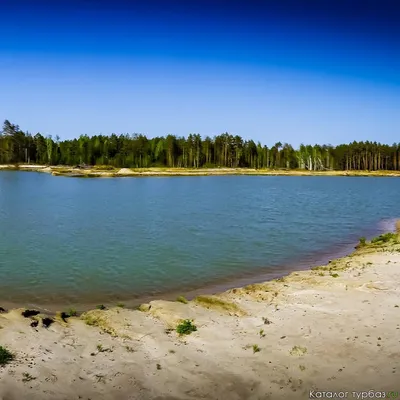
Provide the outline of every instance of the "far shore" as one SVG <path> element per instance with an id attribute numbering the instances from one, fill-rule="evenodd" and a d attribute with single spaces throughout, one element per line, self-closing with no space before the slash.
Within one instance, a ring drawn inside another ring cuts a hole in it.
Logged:
<path id="1" fill-rule="evenodd" d="M 50 316 L 23 309 L 0 310 L 0 361 L 4 363 L 0 368 L 0 399 L 64 400 L 73 398 L 110 400 L 115 399 L 172 400 L 229 398 L 238 400 L 332 398 L 345 398 L 334 394 L 348 392 L 346 398 L 367 398 L 368 394 L 381 398 L 399 390 L 400 374 L 400 287 L 400 233 L 386 233 L 368 242 L 363 240 L 352 254 L 306 271 L 295 271 L 286 276 L 266 282 L 232 289 L 218 295 L 201 295 L 188 302 L 183 296 L 174 301 L 154 300 L 134 310 L 119 307 L 91 310 L 77 316 L 72 310 Z M 395 227 L 400 231 L 400 221 Z"/>
<path id="2" fill-rule="evenodd" d="M 0 170 L 11 170 L 30 171 L 48 173 L 57 176 L 63 176 L 89 178 L 132 177 L 144 177 L 153 176 L 157 177 L 164 176 L 213 176 L 236 175 L 269 176 L 331 176 L 390 177 L 400 177 L 400 171 L 386 171 L 382 170 L 376 171 L 365 171 L 351 170 L 343 171 L 333 170 L 317 171 L 292 169 L 262 169 L 240 168 L 138 168 L 117 168 L 102 166 L 80 168 L 68 166 L 55 166 L 26 164 L 14 165 L 0 165 Z"/>

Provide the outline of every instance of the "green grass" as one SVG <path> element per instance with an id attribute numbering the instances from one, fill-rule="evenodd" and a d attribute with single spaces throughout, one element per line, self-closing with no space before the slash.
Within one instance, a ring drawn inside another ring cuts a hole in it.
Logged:
<path id="1" fill-rule="evenodd" d="M 365 246 L 366 244 L 366 238 L 364 237 L 360 237 L 359 242 L 359 246 L 362 247 L 360 246 Z"/>
<path id="2" fill-rule="evenodd" d="M 28 373 L 25 372 L 21 375 L 23 375 L 22 382 L 29 382 L 36 379 L 36 377 L 34 377 Z"/>
<path id="3" fill-rule="evenodd" d="M 176 300 L 178 302 L 180 302 L 184 304 L 188 304 L 188 300 L 183 296 L 178 296 Z"/>
<path id="4" fill-rule="evenodd" d="M 264 317 L 262 317 L 263 323 L 266 325 L 268 325 L 272 323 L 268 318 Z"/>
<path id="5" fill-rule="evenodd" d="M 305 354 L 306 352 L 307 354 L 307 349 L 308 348 L 299 346 L 295 346 L 290 350 L 290 354 L 293 355 L 295 355 L 300 356 Z"/>
<path id="6" fill-rule="evenodd" d="M 244 312 L 234 303 L 225 301 L 216 297 L 210 296 L 200 296 L 196 297 L 195 302 L 207 308 L 211 308 L 223 310 L 223 311 L 236 313 L 239 312 Z"/>
<path id="7" fill-rule="evenodd" d="M 383 234 L 382 234 L 372 239 L 371 242 L 373 244 L 380 244 L 389 242 L 393 240 L 397 241 L 398 237 L 398 234 L 390 232 L 387 233 Z"/>
<path id="8" fill-rule="evenodd" d="M 192 333 L 193 332 L 197 331 L 197 327 L 194 325 L 192 320 L 186 319 L 188 320 L 184 320 L 179 324 L 178 324 L 176 328 L 176 332 L 181 336 L 184 335 L 188 335 Z"/>
<path id="9" fill-rule="evenodd" d="M 96 309 L 100 310 L 104 310 L 107 308 L 102 304 L 99 305 L 98 306 L 97 304 Z"/>
<path id="10" fill-rule="evenodd" d="M 101 344 L 98 344 L 97 346 L 97 350 L 100 352 L 104 352 L 105 350 Z"/>
<path id="11" fill-rule="evenodd" d="M 256 353 L 261 351 L 260 347 L 256 344 L 255 343 L 252 347 L 253 351 L 253 353 Z"/>
<path id="12" fill-rule="evenodd" d="M 115 329 L 114 329 L 103 315 L 100 315 L 99 311 L 96 311 L 92 312 L 84 313 L 81 317 L 81 318 L 87 325 L 92 326 L 98 327 L 107 333 L 114 337 L 117 337 L 118 335 Z"/>
<path id="13" fill-rule="evenodd" d="M 124 308 L 125 306 L 125 304 L 123 303 L 117 303 L 117 307 Z"/>
<path id="14" fill-rule="evenodd" d="M 70 317 L 73 317 L 78 315 L 77 311 L 75 309 L 72 308 L 70 309 L 65 313 Z"/>
<path id="15" fill-rule="evenodd" d="M 3 366 L 7 364 L 12 361 L 15 357 L 14 356 L 10 351 L 5 348 L 1 346 L 0 347 L 0 366 Z"/>

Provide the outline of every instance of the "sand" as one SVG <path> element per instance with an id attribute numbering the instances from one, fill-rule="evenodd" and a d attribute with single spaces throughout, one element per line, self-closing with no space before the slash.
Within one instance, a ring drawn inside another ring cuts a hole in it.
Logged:
<path id="1" fill-rule="evenodd" d="M 336 171 L 332 170 L 320 171 L 273 169 L 230 168 L 143 168 L 101 169 L 101 167 L 82 169 L 69 166 L 51 166 L 27 164 L 17 166 L 11 165 L 0 165 L 0 170 L 5 170 L 9 169 L 13 170 L 32 171 L 50 173 L 55 176 L 65 176 L 98 178 L 117 177 L 135 177 L 144 176 L 148 177 L 152 176 L 156 177 L 165 176 L 213 176 L 236 175 L 271 176 L 385 176 L 400 177 L 400 171 Z"/>
<path id="2" fill-rule="evenodd" d="M 217 296 L 187 303 L 163 301 L 154 301 L 138 310 L 119 308 L 91 311 L 81 316 L 68 318 L 66 323 L 59 318 L 47 328 L 40 325 L 31 328 L 32 319 L 23 317 L 20 309 L 0 314 L 0 344 L 15 354 L 15 360 L 0 369 L 0 399 L 60 400 L 87 399 L 306 399 L 318 395 L 316 391 L 348 391 L 348 398 L 357 398 L 361 391 L 400 391 L 400 245 L 393 242 L 378 246 L 367 246 L 352 255 L 311 271 L 295 272 L 282 279 L 230 290 Z M 174 329 L 183 319 L 191 319 L 198 330 L 188 335 L 179 336 Z"/>

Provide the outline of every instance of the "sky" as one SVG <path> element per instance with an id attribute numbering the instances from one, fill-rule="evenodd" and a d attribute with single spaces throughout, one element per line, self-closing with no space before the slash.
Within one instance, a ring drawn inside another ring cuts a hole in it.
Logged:
<path id="1" fill-rule="evenodd" d="M 90 0 L 48 1 L 0 0 L 0 121 L 8 119 L 26 131 L 68 139 L 84 134 L 143 133 L 150 137 L 172 134 L 185 137 L 190 133 L 213 136 L 225 132 L 271 145 L 279 141 L 297 146 L 301 143 L 346 143 L 356 140 L 371 140 L 391 144 L 400 140 L 400 2 L 385 0 L 279 0 L 275 1 L 229 0 L 166 0 L 126 1 Z"/>

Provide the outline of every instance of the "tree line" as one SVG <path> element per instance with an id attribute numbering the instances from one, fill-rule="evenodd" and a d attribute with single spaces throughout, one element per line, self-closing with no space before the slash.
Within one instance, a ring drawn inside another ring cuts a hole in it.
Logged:
<path id="1" fill-rule="evenodd" d="M 253 140 L 244 140 L 240 136 L 227 133 L 203 138 L 198 134 L 190 134 L 186 137 L 178 137 L 170 134 L 164 137 L 149 138 L 141 134 L 101 135 L 91 136 L 83 135 L 75 139 L 61 141 L 59 137 L 45 136 L 39 133 L 34 135 L 22 131 L 19 126 L 5 119 L 0 136 L 0 164 L 14 164 L 27 163 L 57 165 L 77 165 L 82 164 L 134 168 L 165 167 L 203 168 L 208 167 L 276 168 L 318 170 L 400 170 L 400 142 L 389 145 L 376 142 L 354 142 L 337 146 L 327 145 L 301 145 L 296 149 L 289 144 L 278 142 L 269 147 Z"/>

